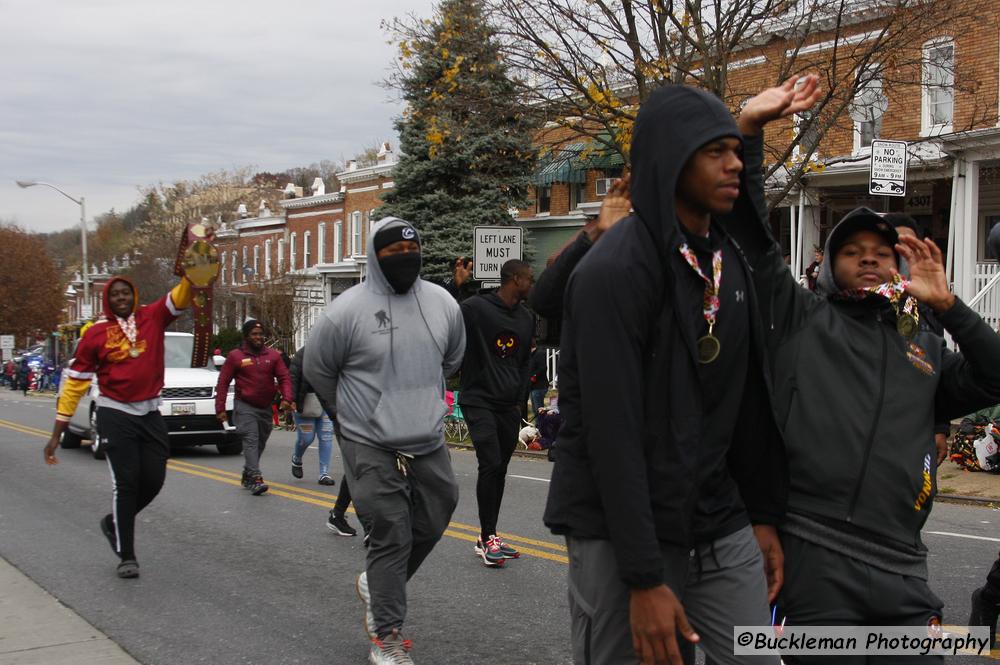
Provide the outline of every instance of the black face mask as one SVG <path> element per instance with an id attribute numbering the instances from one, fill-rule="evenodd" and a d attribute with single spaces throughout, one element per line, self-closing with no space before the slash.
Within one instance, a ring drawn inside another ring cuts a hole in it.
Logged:
<path id="1" fill-rule="evenodd" d="M 378 260 L 380 268 L 396 294 L 404 294 L 410 289 L 418 277 L 421 265 L 421 252 L 403 252 L 388 255 Z"/>

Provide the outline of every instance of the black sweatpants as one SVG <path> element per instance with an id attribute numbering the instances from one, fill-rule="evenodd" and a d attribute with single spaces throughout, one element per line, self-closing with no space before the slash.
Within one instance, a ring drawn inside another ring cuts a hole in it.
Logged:
<path id="1" fill-rule="evenodd" d="M 984 592 L 985 599 L 991 602 L 1000 603 L 1000 554 L 994 562 L 987 576 Z"/>
<path id="2" fill-rule="evenodd" d="M 159 492 L 164 482 L 169 449 L 167 429 L 160 412 L 153 411 L 143 416 L 136 416 L 111 408 L 98 408 L 97 421 L 101 447 L 105 450 L 113 481 L 113 517 L 117 544 L 115 549 L 122 559 L 135 559 L 134 540 L 134 527 L 136 515 L 152 502 Z"/>
<path id="3" fill-rule="evenodd" d="M 497 532 L 497 524 L 505 486 L 505 479 L 510 459 L 516 447 L 521 420 L 519 408 L 515 406 L 495 410 L 462 405 L 462 409 L 476 453 L 478 463 L 477 498 L 482 537 L 484 541 Z"/>
<path id="4" fill-rule="evenodd" d="M 943 603 L 930 589 L 926 580 L 889 572 L 809 542 L 790 534 L 781 532 L 781 542 L 785 558 L 784 583 L 778 599 L 779 615 L 786 615 L 788 625 L 853 626 L 926 626 L 932 618 L 941 618 Z M 800 656 L 783 656 L 786 665 L 823 665 L 829 663 L 840 665 L 929 665 L 944 663 L 942 656 Z"/>
<path id="5" fill-rule="evenodd" d="M 337 494 L 337 497 L 333 511 L 335 515 L 344 516 L 352 500 L 346 472 L 342 476 L 340 487 Z"/>

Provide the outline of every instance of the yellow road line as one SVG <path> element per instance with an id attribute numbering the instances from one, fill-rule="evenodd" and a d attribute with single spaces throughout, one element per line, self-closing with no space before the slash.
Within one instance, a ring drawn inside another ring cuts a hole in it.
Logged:
<path id="1" fill-rule="evenodd" d="M 334 494 L 278 483 L 269 483 L 269 494 L 327 508 L 332 508 L 337 498 Z M 171 458 L 168 462 L 168 468 L 175 471 L 239 487 L 241 474 L 208 466 L 199 465 Z M 548 542 L 505 533 L 504 539 L 519 546 L 522 553 L 562 563 L 568 565 L 568 557 L 563 555 L 530 547 L 523 547 L 522 544 L 532 545 L 566 553 L 566 547 L 558 543 Z M 450 522 L 444 534 L 454 538 L 476 543 L 480 529 L 472 525 L 455 522 Z M 51 434 L 39 429 L 0 419 L 0 427 L 48 439 Z"/>

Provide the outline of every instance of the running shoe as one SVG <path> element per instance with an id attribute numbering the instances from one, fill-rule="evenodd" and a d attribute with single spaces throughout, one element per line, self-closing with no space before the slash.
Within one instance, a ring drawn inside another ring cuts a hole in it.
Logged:
<path id="1" fill-rule="evenodd" d="M 373 638 L 369 659 L 370 665 L 415 665 L 409 654 L 412 645 L 410 641 L 402 638 L 398 629 L 393 629 L 391 633 L 381 638 Z"/>
<path id="2" fill-rule="evenodd" d="M 488 567 L 502 567 L 506 559 L 501 550 L 498 537 L 489 535 L 485 547 L 481 538 L 478 538 L 474 550 L 475 554 L 481 558 L 484 564 Z"/>
<path id="3" fill-rule="evenodd" d="M 127 559 L 120 562 L 117 567 L 117 577 L 124 579 L 139 578 L 139 565 L 135 559 Z"/>
<path id="4" fill-rule="evenodd" d="M 243 489 L 251 489 L 252 484 L 250 476 L 247 470 L 244 468 L 241 480 L 241 485 Z"/>
<path id="5" fill-rule="evenodd" d="M 318 484 L 326 486 L 335 486 L 335 480 L 330 476 L 324 473 L 318 480 Z"/>
<path id="6" fill-rule="evenodd" d="M 344 515 L 336 515 L 331 509 L 327 523 L 327 527 L 336 534 L 342 536 L 356 536 L 358 531 L 349 525 Z"/>
<path id="7" fill-rule="evenodd" d="M 968 623 L 969 626 L 988 626 L 991 647 L 996 643 L 996 628 L 998 617 L 1000 614 L 1000 603 L 983 598 L 985 587 L 977 588 L 972 594 L 971 599 L 971 614 Z"/>
<path id="8" fill-rule="evenodd" d="M 263 480 L 262 475 L 258 473 L 254 476 L 250 482 L 250 490 L 252 495 L 257 496 L 262 495 L 268 491 L 269 487 Z"/>
<path id="9" fill-rule="evenodd" d="M 297 461 L 293 457 L 291 464 L 291 472 L 293 476 L 298 479 L 303 478 L 303 466 L 301 460 Z"/>
<path id="10" fill-rule="evenodd" d="M 117 541 L 116 535 L 114 529 L 113 515 L 110 513 L 101 519 L 100 526 L 102 532 L 108 541 L 113 551 L 117 555 L 116 543 Z"/>
<path id="11" fill-rule="evenodd" d="M 368 587 L 366 570 L 358 576 L 356 582 L 356 590 L 357 594 L 364 604 L 365 614 L 364 624 L 367 635 L 373 641 L 377 639 L 375 632 L 376 629 L 374 616 L 371 607 L 371 599 Z"/>
<path id="12" fill-rule="evenodd" d="M 501 537 L 497 535 L 498 536 L 494 536 L 499 544 L 500 550 L 505 559 L 510 559 L 519 558 L 520 554 L 517 550 L 503 541 Z"/>

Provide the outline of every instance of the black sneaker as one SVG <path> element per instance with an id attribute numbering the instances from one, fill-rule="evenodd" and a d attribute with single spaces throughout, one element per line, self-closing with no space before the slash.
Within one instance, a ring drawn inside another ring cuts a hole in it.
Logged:
<path id="1" fill-rule="evenodd" d="M 124 579 L 131 579 L 139 577 L 139 565 L 135 559 L 127 559 L 120 562 L 117 567 L 117 577 Z"/>
<path id="2" fill-rule="evenodd" d="M 335 486 L 335 480 L 330 476 L 324 473 L 318 480 L 318 484 L 325 486 Z"/>
<path id="3" fill-rule="evenodd" d="M 250 482 L 250 490 L 252 495 L 259 496 L 267 492 L 269 487 L 263 480 L 261 475 L 257 473 Z"/>
<path id="4" fill-rule="evenodd" d="M 247 470 L 244 468 L 241 480 L 241 485 L 243 489 L 251 489 L 252 484 L 250 476 Z"/>
<path id="5" fill-rule="evenodd" d="M 109 513 L 100 520 L 100 527 L 102 532 L 108 541 L 113 551 L 117 556 L 117 551 L 116 547 L 117 539 L 114 529 L 113 515 Z"/>
<path id="6" fill-rule="evenodd" d="M 351 537 L 357 535 L 357 530 L 350 526 L 344 515 L 336 515 L 332 510 L 328 516 L 327 527 L 337 535 Z"/>
<path id="7" fill-rule="evenodd" d="M 301 460 L 297 462 L 293 457 L 291 464 L 291 472 L 293 476 L 298 479 L 303 478 L 303 466 Z"/>
<path id="8" fill-rule="evenodd" d="M 996 644 L 996 628 L 998 617 L 1000 614 L 1000 604 L 994 601 L 991 601 L 983 597 L 987 587 L 982 587 L 977 589 L 972 593 L 971 600 L 971 612 L 968 624 L 970 626 L 987 626 L 989 629 L 989 635 L 991 648 Z"/>

